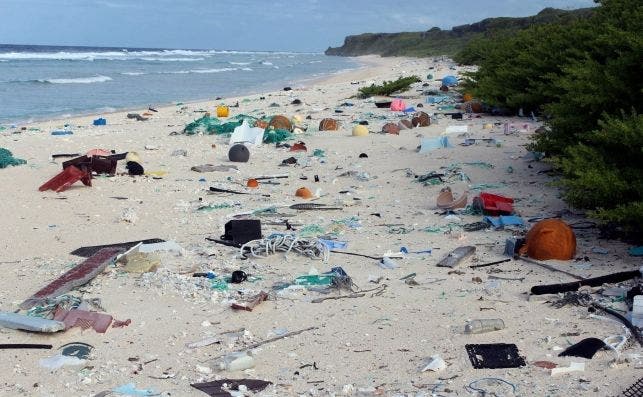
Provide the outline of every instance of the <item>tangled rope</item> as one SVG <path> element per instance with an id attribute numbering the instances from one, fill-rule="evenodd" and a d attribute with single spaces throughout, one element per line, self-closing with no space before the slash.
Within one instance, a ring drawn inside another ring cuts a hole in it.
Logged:
<path id="1" fill-rule="evenodd" d="M 240 255 L 245 258 L 247 253 L 256 258 L 267 257 L 278 252 L 284 252 L 286 257 L 292 251 L 312 259 L 321 259 L 328 262 L 330 252 L 327 246 L 317 239 L 310 239 L 300 238 L 293 234 L 288 234 L 274 233 L 262 239 L 250 241 L 244 244 L 240 248 Z"/>

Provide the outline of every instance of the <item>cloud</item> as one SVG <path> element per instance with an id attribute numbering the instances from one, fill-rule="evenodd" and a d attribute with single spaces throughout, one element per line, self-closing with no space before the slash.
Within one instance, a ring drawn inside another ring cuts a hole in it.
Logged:
<path id="1" fill-rule="evenodd" d="M 0 26 L 1 41 L 26 44 L 49 44 L 192 48 L 208 48 L 224 46 L 229 49 L 262 50 L 323 51 L 326 47 L 340 44 L 346 35 L 373 32 L 424 31 L 436 26 L 444 29 L 494 16 L 531 16 L 546 7 L 569 8 L 585 7 L 594 5 L 592 0 L 385 0 L 278 0 L 271 2 L 260 0 L 109 0 L 0 0 L 3 6 L 3 22 Z M 26 32 L 23 25 L 25 20 L 31 21 L 30 29 Z"/>

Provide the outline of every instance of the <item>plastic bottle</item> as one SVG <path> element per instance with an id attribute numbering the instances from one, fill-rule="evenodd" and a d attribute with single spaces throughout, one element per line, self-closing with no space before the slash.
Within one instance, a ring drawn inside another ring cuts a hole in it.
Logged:
<path id="1" fill-rule="evenodd" d="M 224 371 L 241 371 L 247 369 L 254 368 L 255 365 L 253 357 L 246 352 L 234 352 L 226 355 L 218 364 L 219 370 Z"/>
<path id="2" fill-rule="evenodd" d="M 385 269 L 394 269 L 398 267 L 397 263 L 392 260 L 388 257 L 384 256 L 381 260 L 379 264 L 380 266 L 381 267 Z"/>
<path id="3" fill-rule="evenodd" d="M 504 329 L 505 327 L 504 321 L 501 319 L 476 319 L 468 322 L 465 326 L 464 332 L 467 334 L 476 334 L 489 332 Z"/>

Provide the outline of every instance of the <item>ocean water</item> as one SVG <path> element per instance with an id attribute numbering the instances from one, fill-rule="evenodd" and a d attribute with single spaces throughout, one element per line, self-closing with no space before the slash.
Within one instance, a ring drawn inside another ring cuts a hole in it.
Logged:
<path id="1" fill-rule="evenodd" d="M 72 115 L 107 112 L 138 107 L 157 106 L 177 102 L 230 97 L 282 88 L 284 85 L 358 68 L 359 64 L 349 58 L 331 57 L 316 53 L 253 52 L 205 50 L 42 46 L 0 45 L 0 124 L 11 124 Z"/>

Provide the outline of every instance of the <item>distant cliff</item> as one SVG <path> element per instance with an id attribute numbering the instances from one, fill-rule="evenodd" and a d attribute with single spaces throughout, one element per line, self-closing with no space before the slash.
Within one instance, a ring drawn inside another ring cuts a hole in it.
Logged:
<path id="1" fill-rule="evenodd" d="M 325 51 L 325 55 L 346 56 L 374 55 L 389 56 L 407 56 L 420 57 L 440 55 L 452 55 L 459 51 L 472 39 L 483 36 L 510 34 L 533 25 L 557 22 L 562 24 L 576 19 L 588 17 L 593 11 L 592 7 L 568 11 L 551 8 L 547 8 L 533 16 L 517 18 L 505 17 L 489 18 L 475 23 L 453 27 L 451 30 L 442 30 L 436 27 L 424 32 L 378 33 L 367 33 L 346 37 L 344 43 L 341 47 L 329 48 Z"/>

